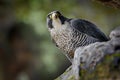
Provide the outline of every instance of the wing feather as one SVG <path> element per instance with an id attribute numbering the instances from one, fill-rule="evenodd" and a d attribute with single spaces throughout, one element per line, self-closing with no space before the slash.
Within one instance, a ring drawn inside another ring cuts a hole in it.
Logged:
<path id="1" fill-rule="evenodd" d="M 93 37 L 100 40 L 101 41 L 108 41 L 108 39 L 104 33 L 100 31 L 101 30 L 97 28 L 97 26 L 90 22 L 85 20 L 79 19 L 71 19 L 70 21 L 71 27 L 81 32 Z"/>

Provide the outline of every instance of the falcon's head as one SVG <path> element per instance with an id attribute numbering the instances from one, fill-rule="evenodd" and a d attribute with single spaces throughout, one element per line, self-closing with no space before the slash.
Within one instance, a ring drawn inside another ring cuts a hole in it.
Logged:
<path id="1" fill-rule="evenodd" d="M 47 24 L 49 29 L 58 28 L 59 28 L 63 25 L 64 25 L 66 20 L 68 19 L 62 15 L 59 11 L 52 11 L 54 12 L 50 12 L 47 17 Z"/>

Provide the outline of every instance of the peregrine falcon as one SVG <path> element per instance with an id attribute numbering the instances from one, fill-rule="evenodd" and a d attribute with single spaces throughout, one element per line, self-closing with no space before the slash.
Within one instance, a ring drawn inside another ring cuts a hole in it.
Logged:
<path id="1" fill-rule="evenodd" d="M 97 28 L 97 26 L 90 22 L 86 20 L 80 19 L 71 19 L 64 16 L 58 11 L 54 11 L 50 13 L 47 16 L 47 23 L 48 29 L 50 33 L 50 35 L 53 41 L 59 49 L 63 51 L 69 60 L 72 62 L 72 60 L 74 56 L 74 52 L 76 49 L 76 48 L 89 45 L 89 44 L 97 42 L 108 41 L 108 39 L 103 32 L 99 31 L 101 30 Z"/>

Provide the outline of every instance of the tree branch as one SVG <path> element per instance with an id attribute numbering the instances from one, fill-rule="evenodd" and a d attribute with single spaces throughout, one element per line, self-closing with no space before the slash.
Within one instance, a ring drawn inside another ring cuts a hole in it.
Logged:
<path id="1" fill-rule="evenodd" d="M 120 10 L 120 0 L 96 0 L 94 1 L 98 1 L 104 4 L 115 8 L 119 8 Z"/>
<path id="2" fill-rule="evenodd" d="M 106 42 L 97 42 L 84 47 L 80 47 L 76 49 L 74 57 L 72 64 L 73 65 L 69 67 L 61 76 L 56 79 L 57 80 L 79 80 L 80 78 L 80 74 L 78 73 L 82 72 L 80 71 L 84 69 L 90 72 L 94 70 L 97 64 L 104 60 L 106 58 L 103 58 L 107 55 L 111 55 L 117 53 L 115 52 L 120 52 L 120 27 L 117 28 L 110 33 L 110 40 Z"/>

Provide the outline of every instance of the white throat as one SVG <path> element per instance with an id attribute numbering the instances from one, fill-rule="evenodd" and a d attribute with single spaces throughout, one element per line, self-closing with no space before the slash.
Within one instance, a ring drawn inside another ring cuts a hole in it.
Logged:
<path id="1" fill-rule="evenodd" d="M 58 19 L 56 19 L 52 21 L 52 24 L 55 29 L 58 29 L 62 27 L 61 21 Z"/>

